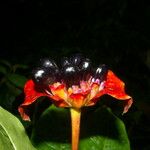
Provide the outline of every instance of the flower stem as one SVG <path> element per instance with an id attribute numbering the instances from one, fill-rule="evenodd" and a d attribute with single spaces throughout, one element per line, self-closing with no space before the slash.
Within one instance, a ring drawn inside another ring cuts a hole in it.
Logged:
<path id="1" fill-rule="evenodd" d="M 80 129 L 80 124 L 81 110 L 79 109 L 71 108 L 70 110 L 71 114 L 71 118 L 72 128 L 72 150 L 78 150 L 79 139 Z"/>

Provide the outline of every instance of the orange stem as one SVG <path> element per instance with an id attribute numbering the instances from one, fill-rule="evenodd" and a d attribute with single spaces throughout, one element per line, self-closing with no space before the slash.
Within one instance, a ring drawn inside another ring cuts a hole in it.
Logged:
<path id="1" fill-rule="evenodd" d="M 78 150 L 79 140 L 80 129 L 80 125 L 81 111 L 80 109 L 71 108 L 70 110 L 71 112 L 71 116 L 72 130 L 72 150 Z"/>

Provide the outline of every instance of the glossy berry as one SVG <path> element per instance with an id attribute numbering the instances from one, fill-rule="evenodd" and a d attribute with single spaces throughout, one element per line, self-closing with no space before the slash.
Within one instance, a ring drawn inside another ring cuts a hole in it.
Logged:
<path id="1" fill-rule="evenodd" d="M 52 69 L 42 68 L 37 68 L 33 70 L 32 74 L 32 78 L 35 83 L 39 85 L 46 85 L 54 83 L 56 79 L 56 72 L 57 74 L 56 70 Z"/>
<path id="2" fill-rule="evenodd" d="M 57 66 L 54 60 L 53 60 L 49 58 L 43 58 L 45 59 L 41 59 L 40 62 L 40 67 L 51 68 L 57 68 Z"/>
<path id="3" fill-rule="evenodd" d="M 90 59 L 86 58 L 86 59 L 82 61 L 79 67 L 80 67 L 80 69 L 84 71 L 92 69 L 91 68 L 91 63 Z"/>
<path id="4" fill-rule="evenodd" d="M 80 54 L 75 54 L 77 55 L 73 55 L 70 59 L 71 64 L 78 66 L 82 61 L 84 59 L 82 55 Z"/>
<path id="5" fill-rule="evenodd" d="M 104 65 L 101 65 L 97 68 L 96 69 L 94 74 L 94 78 L 97 79 L 99 79 L 101 82 L 105 80 L 106 78 L 107 73 L 108 71 L 108 67 L 107 69 L 106 65 L 102 64 Z"/>
<path id="6" fill-rule="evenodd" d="M 62 70 L 62 72 L 65 77 L 68 77 L 74 75 L 77 70 L 75 66 L 71 65 L 67 65 L 69 66 L 65 66 Z"/>
<path id="7" fill-rule="evenodd" d="M 64 66 L 66 67 L 62 68 L 62 76 L 64 81 L 68 86 L 72 84 L 75 84 L 79 82 L 78 80 L 79 80 L 77 76 L 78 70 L 78 68 L 77 67 L 72 65 L 67 65 L 69 66 Z"/>
<path id="8" fill-rule="evenodd" d="M 61 66 L 64 67 L 70 65 L 70 62 L 68 58 L 66 57 L 64 57 L 61 61 Z"/>

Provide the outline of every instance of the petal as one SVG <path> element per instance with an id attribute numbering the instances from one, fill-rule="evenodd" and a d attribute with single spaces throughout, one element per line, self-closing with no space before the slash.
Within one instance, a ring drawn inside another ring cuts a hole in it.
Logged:
<path id="1" fill-rule="evenodd" d="M 53 101 L 56 106 L 59 107 L 69 107 L 70 105 L 69 106 L 67 102 L 63 100 L 58 100 L 60 101 Z"/>
<path id="2" fill-rule="evenodd" d="M 109 70 L 107 75 L 107 79 L 105 83 L 104 88 L 101 92 L 101 93 L 110 95 L 111 96 L 119 100 L 125 100 L 125 105 L 123 113 L 126 113 L 131 106 L 133 102 L 132 98 L 128 95 L 126 94 L 125 90 L 125 86 L 124 82 L 119 79 L 111 70 Z"/>
<path id="3" fill-rule="evenodd" d="M 90 99 L 90 100 L 94 98 L 95 98 L 95 97 L 99 91 L 99 85 L 97 83 L 93 83 L 91 86 Z"/>
<path id="4" fill-rule="evenodd" d="M 80 83 L 80 87 L 82 90 L 82 92 L 85 92 L 90 90 L 91 88 L 90 89 L 90 84 L 86 81 L 81 81 Z"/>
<path id="5" fill-rule="evenodd" d="M 59 97 L 61 99 L 66 100 L 67 98 L 67 93 L 66 88 L 64 84 L 58 84 L 57 86 L 55 85 L 50 86 L 51 91 L 53 95 Z"/>
<path id="6" fill-rule="evenodd" d="M 81 89 L 78 87 L 80 86 L 74 85 L 72 87 L 72 92 L 75 94 L 81 92 Z"/>
<path id="7" fill-rule="evenodd" d="M 113 72 L 109 70 L 108 74 L 107 75 L 107 79 L 104 86 L 104 91 L 105 93 L 110 95 L 115 98 L 122 100 L 126 99 L 130 99 L 131 97 L 125 93 L 125 86 L 124 82 L 119 79 Z"/>
<path id="8" fill-rule="evenodd" d="M 128 112 L 128 111 L 131 106 L 133 102 L 133 99 L 131 98 L 127 100 L 126 99 L 124 106 L 123 114 L 127 112 Z"/>
<path id="9" fill-rule="evenodd" d="M 68 102 L 68 93 L 64 84 L 57 83 L 55 84 L 50 86 L 51 91 L 53 95 L 54 96 L 59 98 L 59 101 L 54 101 L 54 104 L 59 107 L 69 107 L 70 106 L 70 102 Z"/>
<path id="10" fill-rule="evenodd" d="M 78 108 L 81 108 L 83 106 L 87 95 L 84 95 L 80 93 L 78 94 L 71 94 L 69 97 L 70 101 L 69 99 L 70 103 L 71 101 L 72 107 Z"/>
<path id="11" fill-rule="evenodd" d="M 28 105 L 32 103 L 38 98 L 42 96 L 46 96 L 49 95 L 43 92 L 42 91 L 40 88 L 39 86 L 39 88 L 35 87 L 35 85 L 33 81 L 31 80 L 30 80 L 26 82 L 28 83 L 25 84 L 24 90 L 25 96 L 25 100 L 23 104 L 24 104 Z"/>
<path id="12" fill-rule="evenodd" d="M 18 111 L 20 112 L 21 116 L 24 120 L 30 120 L 29 116 L 28 115 L 29 113 L 27 109 L 27 106 L 35 102 L 39 97 L 43 96 L 47 96 L 48 95 L 44 93 L 39 90 L 39 91 L 35 89 L 35 85 L 33 81 L 32 80 L 28 80 L 25 85 L 24 89 L 25 97 L 25 101 L 19 106 Z"/>
<path id="13" fill-rule="evenodd" d="M 90 106 L 94 105 L 97 101 L 98 100 L 97 95 L 99 94 L 99 85 L 97 83 L 93 83 L 91 86 L 91 90 L 89 95 L 88 100 L 86 103 L 86 106 Z M 99 98 L 100 96 L 101 95 L 98 96 Z"/>

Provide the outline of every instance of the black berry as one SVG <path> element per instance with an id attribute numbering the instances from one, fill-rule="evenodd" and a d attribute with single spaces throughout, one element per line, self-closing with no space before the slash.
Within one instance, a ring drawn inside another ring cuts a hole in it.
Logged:
<path id="1" fill-rule="evenodd" d="M 40 67 L 51 68 L 57 68 L 57 66 L 54 60 L 53 60 L 49 58 L 45 58 L 40 60 L 40 65 L 39 63 Z"/>
<path id="2" fill-rule="evenodd" d="M 80 67 L 80 69 L 84 71 L 92 69 L 91 68 L 91 63 L 90 59 L 86 58 L 86 59 L 82 61 L 79 67 Z"/>
<path id="3" fill-rule="evenodd" d="M 52 84 L 56 81 L 58 72 L 56 69 L 46 68 L 37 68 L 33 70 L 32 73 L 32 78 L 35 83 L 39 85 L 47 85 Z"/>
<path id="4" fill-rule="evenodd" d="M 68 58 L 66 57 L 64 57 L 61 61 L 61 66 L 64 67 L 70 65 L 70 62 Z"/>
<path id="5" fill-rule="evenodd" d="M 104 65 L 101 65 L 97 68 L 96 69 L 94 74 L 94 78 L 97 79 L 99 79 L 102 83 L 102 81 L 106 80 L 106 78 L 108 70 L 107 66 L 103 64 Z"/>
<path id="6" fill-rule="evenodd" d="M 84 58 L 81 54 L 77 54 L 73 55 L 70 59 L 71 64 L 75 65 L 76 66 L 77 66 L 81 63 Z"/>
<path id="7" fill-rule="evenodd" d="M 79 80 L 77 75 L 78 73 L 78 68 L 77 67 L 72 65 L 69 65 L 62 68 L 62 76 L 64 81 L 68 86 L 79 83 Z"/>

